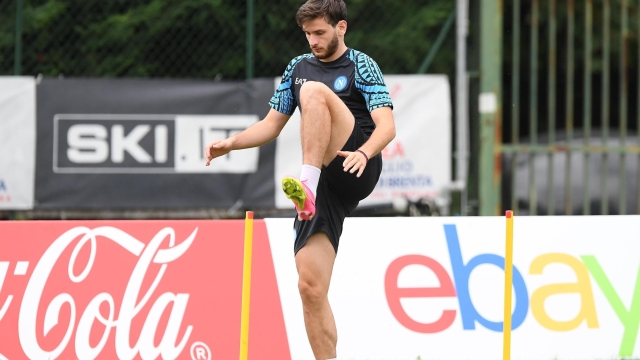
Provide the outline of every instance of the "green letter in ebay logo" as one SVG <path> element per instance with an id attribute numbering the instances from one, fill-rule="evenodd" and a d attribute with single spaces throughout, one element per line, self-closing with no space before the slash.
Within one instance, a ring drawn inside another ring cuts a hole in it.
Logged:
<path id="1" fill-rule="evenodd" d="M 640 280 L 640 267 L 636 276 L 636 282 L 629 311 L 627 310 L 598 262 L 594 256 L 582 256 L 582 259 L 591 273 L 599 287 L 600 287 L 624 327 L 624 332 L 622 341 L 619 352 L 619 356 L 632 356 L 635 345 L 640 321 L 640 284 L 638 280 Z"/>

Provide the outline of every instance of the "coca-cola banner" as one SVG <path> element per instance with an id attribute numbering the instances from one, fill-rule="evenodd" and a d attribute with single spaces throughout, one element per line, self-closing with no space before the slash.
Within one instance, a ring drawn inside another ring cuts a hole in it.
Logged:
<path id="1" fill-rule="evenodd" d="M 34 203 L 34 188 L 36 133 L 36 83 L 34 78 L 28 77 L 0 77 L 0 209 L 21 210 L 33 209 Z"/>
<path id="2" fill-rule="evenodd" d="M 210 208 L 228 208 L 240 201 L 253 208 L 275 207 L 273 178 L 275 143 L 256 148 L 236 151 L 205 166 L 203 147 L 212 140 L 226 138 L 239 132 L 263 118 L 269 110 L 268 102 L 273 93 L 272 79 L 261 79 L 244 82 L 189 81 L 134 79 L 45 79 L 37 86 L 37 161 L 35 197 L 39 208 L 143 209 Z"/>
<path id="3" fill-rule="evenodd" d="M 184 221 L 0 222 L 0 360 L 38 359 L 191 359 L 196 360 L 235 359 L 239 357 L 244 226 L 242 221 Z M 249 357 L 254 359 L 290 360 L 289 350 L 272 259 L 264 221 L 255 221 L 253 245 L 253 274 L 251 292 Z"/>

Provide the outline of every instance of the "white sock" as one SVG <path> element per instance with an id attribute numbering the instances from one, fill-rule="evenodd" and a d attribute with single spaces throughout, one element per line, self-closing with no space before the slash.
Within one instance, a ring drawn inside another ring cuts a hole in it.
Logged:
<path id="1" fill-rule="evenodd" d="M 309 189 L 310 189 L 316 198 L 317 189 L 321 172 L 321 169 L 313 166 L 304 164 L 302 167 L 302 169 L 300 177 L 300 181 L 304 181 Z"/>

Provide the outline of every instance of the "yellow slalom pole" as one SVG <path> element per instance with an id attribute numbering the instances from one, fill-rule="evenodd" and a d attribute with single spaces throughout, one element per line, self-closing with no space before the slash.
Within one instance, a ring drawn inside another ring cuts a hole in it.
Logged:
<path id="1" fill-rule="evenodd" d="M 504 302 L 504 312 L 503 335 L 503 360 L 510 360 L 511 336 L 512 304 L 512 275 L 513 263 L 512 259 L 513 251 L 513 211 L 506 211 L 506 240 L 505 263 Z"/>
<path id="2" fill-rule="evenodd" d="M 240 350 L 240 360 L 247 360 L 248 356 L 249 315 L 250 305 L 251 272 L 252 258 L 253 223 L 253 212 L 247 210 L 245 221 L 244 251 L 243 264 L 242 304 L 241 323 Z"/>

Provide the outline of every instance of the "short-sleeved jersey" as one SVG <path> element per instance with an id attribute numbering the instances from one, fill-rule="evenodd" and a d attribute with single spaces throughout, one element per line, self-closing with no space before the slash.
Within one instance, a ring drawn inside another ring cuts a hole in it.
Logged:
<path id="1" fill-rule="evenodd" d="M 357 123 L 366 135 L 370 136 L 375 128 L 370 112 L 375 109 L 386 106 L 393 108 L 390 96 L 381 72 L 376 62 L 364 53 L 349 48 L 343 55 L 331 62 L 323 62 L 314 57 L 313 54 L 304 54 L 293 59 L 288 65 L 283 75 L 282 80 L 269 104 L 274 109 L 284 114 L 291 115 L 300 103 L 299 95 L 301 86 L 307 81 L 320 81 L 333 90 L 351 111 Z"/>

